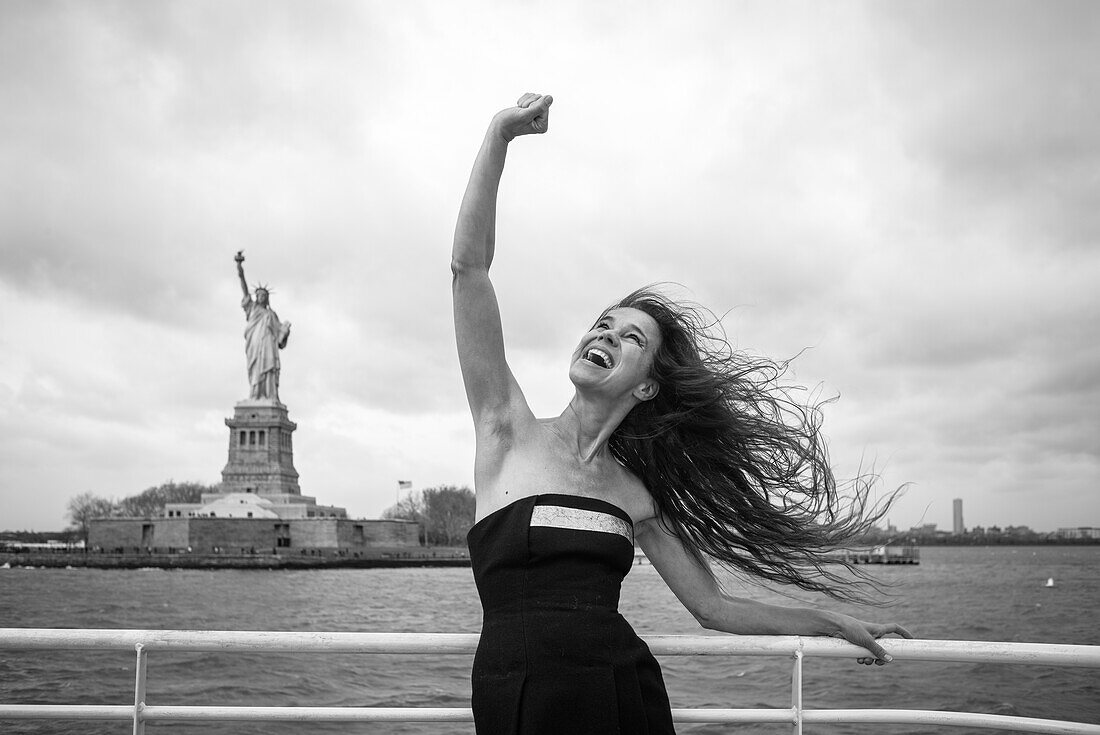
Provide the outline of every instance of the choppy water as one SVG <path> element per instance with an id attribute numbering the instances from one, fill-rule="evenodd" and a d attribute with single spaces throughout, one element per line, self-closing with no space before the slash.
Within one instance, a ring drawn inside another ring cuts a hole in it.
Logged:
<path id="1" fill-rule="evenodd" d="M 0 627 L 71 627 L 317 631 L 478 632 L 481 612 L 469 569 L 291 571 L 135 571 L 19 569 L 0 570 Z M 923 638 L 1100 644 L 1100 547 L 924 548 L 921 566 L 876 568 L 879 578 L 895 584 L 896 604 L 888 609 L 844 609 L 861 617 L 898 620 Z M 148 704 L 468 707 L 470 656 L 412 656 L 172 653 L 152 652 L 149 659 Z M 884 667 L 864 667 L 845 660 L 806 660 L 804 699 L 806 707 L 890 707 L 984 712 L 1100 723 L 1100 671 L 1040 667 L 896 662 Z M 0 703 L 132 704 L 133 653 L 0 652 Z M 769 658 L 675 657 L 661 661 L 674 707 L 786 707 L 790 699 L 789 661 Z M 635 567 L 624 584 L 621 610 L 641 634 L 694 634 L 702 632 L 650 567 Z M 149 733 L 229 735 L 239 733 L 473 733 L 471 725 L 227 723 L 223 724 L 149 724 Z M 128 733 L 127 723 L 0 721 L 2 733 Z M 925 732 L 916 728 L 875 726 L 815 726 L 811 732 L 841 734 Z M 680 732 L 700 735 L 733 731 L 729 726 L 681 726 Z M 746 589 L 741 594 L 781 604 L 794 603 L 766 590 Z M 737 733 L 783 733 L 786 727 L 757 725 L 735 728 Z M 1057 580 L 1054 589 L 1042 586 L 1049 576 Z"/>

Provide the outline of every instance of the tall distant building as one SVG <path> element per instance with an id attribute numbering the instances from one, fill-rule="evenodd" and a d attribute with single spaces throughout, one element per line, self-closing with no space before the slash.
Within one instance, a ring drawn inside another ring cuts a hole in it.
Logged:
<path id="1" fill-rule="evenodd" d="M 963 519 L 963 503 L 962 499 L 954 499 L 953 504 L 953 530 L 954 534 L 965 534 L 966 531 Z"/>

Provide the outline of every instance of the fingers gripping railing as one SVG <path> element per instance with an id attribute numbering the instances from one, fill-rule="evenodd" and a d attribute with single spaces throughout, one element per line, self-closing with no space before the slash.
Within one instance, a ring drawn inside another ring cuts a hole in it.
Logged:
<path id="1" fill-rule="evenodd" d="M 0 704 L 0 719 L 132 720 L 134 735 L 141 735 L 149 721 L 181 721 L 472 722 L 469 708 L 298 707 L 218 706 L 150 706 L 145 703 L 147 660 L 150 651 L 307 652 L 395 654 L 473 654 L 477 644 L 477 634 L 331 633 L 0 628 L 0 650 L 136 650 L 134 705 L 59 705 Z M 802 699 L 803 662 L 805 657 L 857 657 L 865 651 L 837 639 L 793 636 L 645 636 L 655 655 L 784 656 L 793 657 L 791 709 L 673 709 L 677 723 L 787 723 L 795 734 L 802 733 L 803 723 L 867 723 L 936 726 L 963 726 L 1026 732 L 1078 735 L 1100 735 L 1100 724 L 983 714 L 918 710 L 852 709 L 804 709 Z M 928 640 L 884 640 L 894 659 L 1100 668 L 1100 646 Z"/>

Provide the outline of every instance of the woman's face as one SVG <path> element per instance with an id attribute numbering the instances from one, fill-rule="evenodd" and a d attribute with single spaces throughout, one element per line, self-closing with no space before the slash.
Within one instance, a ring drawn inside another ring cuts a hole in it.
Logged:
<path id="1" fill-rule="evenodd" d="M 637 391 L 636 395 L 644 401 L 656 394 L 656 384 L 650 377 L 650 371 L 661 339 L 660 330 L 655 320 L 643 311 L 628 307 L 614 308 L 605 313 L 582 338 L 573 355 L 570 370 L 570 378 L 578 388 L 595 389 L 613 396 L 625 395 Z"/>

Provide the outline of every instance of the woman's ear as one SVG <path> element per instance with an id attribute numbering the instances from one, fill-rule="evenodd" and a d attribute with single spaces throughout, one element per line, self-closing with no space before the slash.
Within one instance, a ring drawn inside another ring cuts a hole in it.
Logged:
<path id="1" fill-rule="evenodd" d="M 654 379 L 648 379 L 642 383 L 633 391 L 633 395 L 641 401 L 648 401 L 655 397 L 659 391 L 659 385 Z"/>

